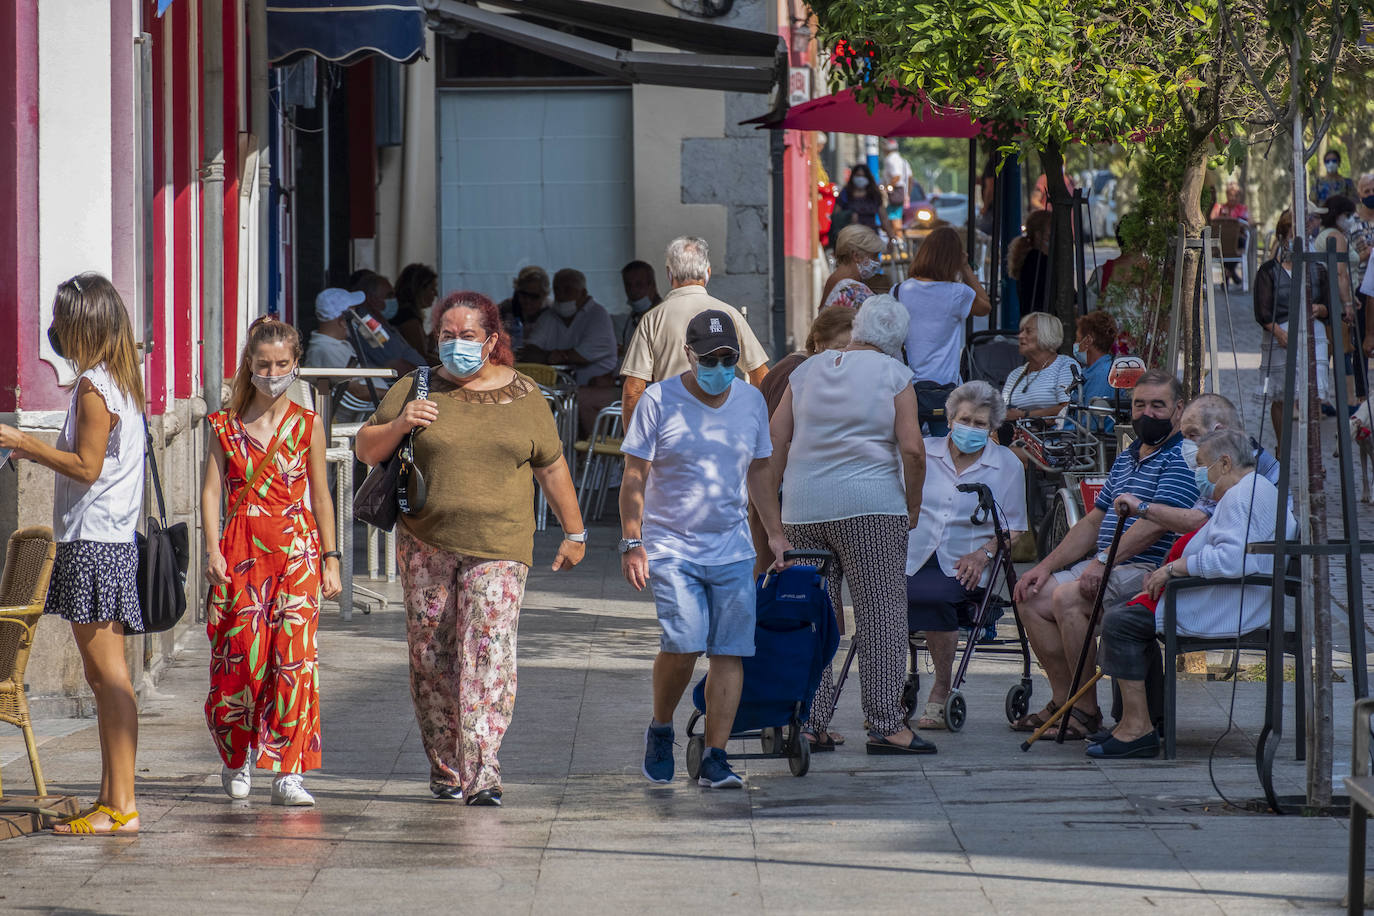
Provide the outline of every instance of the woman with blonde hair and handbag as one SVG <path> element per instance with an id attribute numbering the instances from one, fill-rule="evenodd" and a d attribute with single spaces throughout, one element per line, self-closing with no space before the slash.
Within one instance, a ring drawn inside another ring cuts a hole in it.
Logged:
<path id="1" fill-rule="evenodd" d="M 296 329 L 267 315 L 252 323 L 233 384 L 230 406 L 207 417 L 217 445 L 207 457 L 201 500 L 210 592 L 208 630 L 212 651 L 209 694 L 204 710 L 222 760 L 221 784 L 231 800 L 249 796 L 254 765 L 275 771 L 271 800 L 276 805 L 313 806 L 301 774 L 322 765 L 316 639 L 320 597 L 332 598 L 340 592 L 339 552 L 334 549 L 335 521 L 326 472 L 326 435 L 320 417 L 290 400 L 287 394 L 297 378 L 302 349 Z M 229 507 L 220 535 L 221 496 L 227 496 Z"/>
<path id="2" fill-rule="evenodd" d="M 56 472 L 52 529 L 57 543 L 45 610 L 69 621 L 95 701 L 101 752 L 101 780 L 96 805 L 54 827 L 56 835 L 133 834 L 139 830 L 134 781 L 138 725 L 136 700 L 126 662 L 124 634 L 144 632 L 137 585 L 138 554 L 135 536 L 144 488 L 144 396 L 141 367 L 127 310 L 113 283 L 98 273 L 82 273 L 60 284 L 53 299 L 53 322 L 46 334 L 54 352 L 76 368 L 69 409 L 55 446 L 8 426 L 0 424 L 0 448 Z"/>

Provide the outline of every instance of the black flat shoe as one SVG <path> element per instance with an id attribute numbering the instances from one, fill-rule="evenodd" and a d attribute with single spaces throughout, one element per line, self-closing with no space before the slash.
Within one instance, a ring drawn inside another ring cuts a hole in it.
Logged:
<path id="1" fill-rule="evenodd" d="M 1090 746 L 1085 753 L 1092 759 L 1154 758 L 1160 754 L 1160 739 L 1153 731 L 1137 739 L 1127 742 L 1111 737 L 1102 743 Z"/>
<path id="2" fill-rule="evenodd" d="M 468 806 L 502 806 L 502 793 L 500 788 L 484 789 L 465 799 Z"/>
<path id="3" fill-rule="evenodd" d="M 914 734 L 910 743 L 906 744 L 895 743 L 875 731 L 870 731 L 866 749 L 867 753 L 871 755 L 894 755 L 933 754 L 937 753 L 936 745 Z"/>

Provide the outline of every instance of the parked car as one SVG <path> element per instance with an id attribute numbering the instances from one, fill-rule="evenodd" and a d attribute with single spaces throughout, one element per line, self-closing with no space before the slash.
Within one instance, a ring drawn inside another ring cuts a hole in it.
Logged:
<path id="1" fill-rule="evenodd" d="M 928 199 L 916 201 L 904 214 L 904 222 L 907 227 L 918 229 L 931 229 L 945 225 L 961 228 L 967 221 L 967 214 L 968 199 L 966 195 L 946 192 L 934 194 Z"/>
<path id="2" fill-rule="evenodd" d="M 1086 172 L 1081 176 L 1080 186 L 1086 189 L 1089 201 L 1089 216 L 1094 239 L 1111 239 L 1115 237 L 1118 220 L 1115 198 L 1117 179 L 1109 170 L 1099 169 Z"/>

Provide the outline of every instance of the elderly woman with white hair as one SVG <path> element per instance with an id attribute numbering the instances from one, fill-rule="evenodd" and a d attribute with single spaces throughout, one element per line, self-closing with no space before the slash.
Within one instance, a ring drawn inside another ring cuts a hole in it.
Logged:
<path id="1" fill-rule="evenodd" d="M 884 243 L 873 229 L 860 225 L 849 225 L 839 231 L 835 247 L 836 267 L 823 287 L 821 310 L 836 305 L 857 308 L 875 293 L 866 283 L 882 271 L 881 255 L 884 249 Z"/>
<path id="2" fill-rule="evenodd" d="M 926 463 L 911 372 L 898 357 L 909 325 L 906 309 L 889 295 L 875 295 L 856 314 L 850 345 L 816 354 L 792 372 L 790 385 L 772 419 L 773 472 L 783 478 L 782 515 L 786 536 L 797 549 L 825 549 L 834 555 L 829 585 L 837 616 L 842 620 L 841 579 L 847 581 L 853 596 L 863 710 L 871 726 L 867 748 L 869 754 L 921 754 L 937 750 L 906 727 L 901 701 L 907 654 L 905 559 L 907 534 L 920 514 Z M 837 698 L 828 665 L 812 706 L 808 727 L 814 750 L 832 750 L 840 739 L 828 731 Z"/>
<path id="3" fill-rule="evenodd" d="M 1057 352 L 1063 341 L 1063 325 L 1056 316 L 1043 312 L 1032 312 L 1021 319 L 1018 340 L 1019 350 L 1027 362 L 1010 373 L 1002 391 L 1002 398 L 1006 406 L 1006 420 L 1055 416 L 1071 400 L 1070 391 L 1077 382 L 1077 369 L 1075 359 Z"/>
<path id="4" fill-rule="evenodd" d="M 958 485 L 980 483 L 989 486 L 1012 541 L 1028 528 L 1022 466 L 1010 450 L 990 440 L 990 433 L 1002 423 L 1006 408 L 996 389 L 985 381 L 971 381 L 955 389 L 946 400 L 945 411 L 952 427 L 948 436 L 926 440 L 926 471 L 919 522 L 909 535 L 906 561 L 908 630 L 923 632 L 935 676 L 918 729 L 947 729 L 945 707 L 951 691 L 951 673 L 956 652 L 960 612 L 990 580 L 997 546 L 991 519 L 978 526 L 971 521 L 978 506 L 978 495 L 957 490 Z"/>

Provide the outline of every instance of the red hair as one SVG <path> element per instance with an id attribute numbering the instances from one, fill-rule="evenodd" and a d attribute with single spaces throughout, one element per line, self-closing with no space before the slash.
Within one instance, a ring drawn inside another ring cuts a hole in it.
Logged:
<path id="1" fill-rule="evenodd" d="M 491 299 L 480 293 L 471 291 L 458 291 L 449 294 L 434 308 L 432 324 L 436 338 L 444 316 L 452 308 L 466 308 L 478 313 L 480 326 L 489 335 L 497 339 L 489 361 L 496 365 L 513 366 L 515 361 L 509 337 L 504 328 L 497 305 Z"/>

